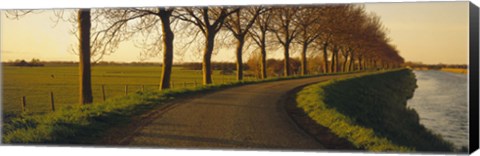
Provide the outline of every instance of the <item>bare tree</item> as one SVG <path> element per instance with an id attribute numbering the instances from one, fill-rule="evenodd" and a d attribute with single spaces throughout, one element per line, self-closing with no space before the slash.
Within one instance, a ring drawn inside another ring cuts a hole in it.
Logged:
<path id="1" fill-rule="evenodd" d="M 320 37 L 322 29 L 321 22 L 321 18 L 319 17 L 323 16 L 323 7 L 305 6 L 306 7 L 301 7 L 298 11 L 298 21 L 297 19 L 296 23 L 298 26 L 300 34 L 296 39 L 298 44 L 302 45 L 301 58 L 301 75 L 305 75 L 308 73 L 307 69 L 307 54 L 308 46 L 314 41 Z"/>
<path id="2" fill-rule="evenodd" d="M 370 14 L 367 19 L 365 23 L 365 25 L 362 32 L 363 32 L 361 40 L 362 40 L 362 44 L 360 48 L 359 49 L 359 53 L 357 53 L 357 57 L 359 68 L 360 70 L 364 70 L 368 68 L 367 64 L 370 58 L 368 57 L 374 57 L 372 56 L 377 55 L 379 47 L 383 44 L 387 44 L 387 43 L 389 39 L 387 37 L 386 39 L 385 29 L 380 21 L 380 18 L 374 14 Z"/>
<path id="3" fill-rule="evenodd" d="M 248 32 L 250 37 L 257 45 L 260 49 L 261 57 L 260 66 L 261 74 L 261 78 L 263 79 L 267 78 L 267 66 L 266 59 L 267 39 L 267 32 L 270 31 L 270 26 L 272 14 L 271 9 L 261 6 L 264 10 L 264 12 L 258 16 L 254 23 L 252 27 Z"/>
<path id="4" fill-rule="evenodd" d="M 214 47 L 215 37 L 216 35 L 222 27 L 226 18 L 240 9 L 238 8 L 214 7 L 192 7 L 190 8 L 182 8 L 181 11 L 177 17 L 181 20 L 193 24 L 201 31 L 205 38 L 205 46 L 203 54 L 202 68 L 203 74 L 202 73 L 203 79 L 203 84 L 206 85 L 212 83 L 211 73 L 212 75 L 211 62 L 211 58 Z"/>
<path id="5" fill-rule="evenodd" d="M 170 22 L 170 17 L 172 14 L 173 9 L 168 9 L 162 8 L 160 9 L 159 9 L 157 14 L 160 18 L 162 22 L 162 31 L 163 31 L 162 35 L 164 51 L 163 52 L 163 60 L 162 75 L 162 79 L 160 85 L 160 89 L 170 88 L 170 81 L 173 62 L 173 45 L 174 35 L 172 30 L 171 29 L 170 25 L 171 21 Z"/>
<path id="6" fill-rule="evenodd" d="M 324 6 L 323 11 L 324 9 L 324 16 L 321 16 L 319 21 L 322 26 L 322 30 L 321 32 L 320 39 L 316 40 L 315 39 L 315 43 L 316 47 L 323 49 L 324 69 L 325 74 L 330 72 L 328 56 L 328 49 L 334 35 L 336 26 L 335 28 L 334 22 L 336 17 L 336 11 L 341 8 L 341 5 L 333 5 L 331 6 Z"/>
<path id="7" fill-rule="evenodd" d="M 331 62 L 330 71 L 335 73 L 339 71 L 340 63 L 339 54 L 342 49 L 346 50 L 347 45 L 346 45 L 348 37 L 353 33 L 356 33 L 351 31 L 352 27 L 356 25 L 355 20 L 352 13 L 358 13 L 353 11 L 355 7 L 352 5 L 339 5 L 334 7 L 335 9 L 333 10 L 334 16 L 330 21 L 333 27 L 331 31 L 334 35 L 331 36 L 330 47 L 331 53 L 332 51 Z"/>
<path id="8" fill-rule="evenodd" d="M 243 47 L 245 42 L 245 38 L 250 29 L 253 25 L 256 19 L 261 13 L 263 9 L 260 7 L 248 7 L 246 8 L 238 8 L 238 11 L 233 13 L 231 16 L 228 16 L 225 22 L 225 26 L 233 35 L 237 41 L 236 50 L 236 56 L 237 80 L 240 80 L 239 81 L 243 79 L 243 60 L 242 62 Z"/>
<path id="9" fill-rule="evenodd" d="M 146 38 L 141 46 L 147 54 L 159 54 L 159 51 L 162 51 L 163 57 L 160 85 L 159 89 L 166 89 L 170 88 L 170 83 L 173 60 L 174 46 L 173 47 L 174 34 L 171 26 L 174 8 L 168 7 L 160 7 L 156 8 L 133 8 L 111 9 L 103 9 L 96 12 L 101 18 L 103 22 L 103 27 L 97 28 L 99 30 L 95 34 L 93 44 L 110 45 L 109 50 L 114 50 L 119 43 L 128 39 L 135 35 L 140 33 Z M 153 40 L 151 43 L 148 43 L 149 38 Z M 97 46 L 105 48 L 107 46 Z"/>
<path id="10" fill-rule="evenodd" d="M 80 89 L 80 104 L 88 104 L 93 102 L 92 90 L 91 85 L 91 77 L 90 54 L 90 36 L 91 22 L 90 9 L 79 9 L 78 12 L 78 17 L 79 41 L 80 60 L 79 63 L 79 73 L 80 81 L 79 79 Z"/>
<path id="11" fill-rule="evenodd" d="M 296 24 L 295 20 L 297 19 L 299 8 L 298 6 L 282 6 L 284 7 L 279 7 L 273 8 L 273 22 L 272 20 L 273 25 L 273 29 L 272 29 L 276 37 L 278 42 L 283 46 L 284 50 L 284 76 L 288 76 L 291 74 L 290 69 L 289 56 L 289 52 L 291 44 L 296 37 L 298 36 L 299 32 L 299 26 L 297 25 Z"/>

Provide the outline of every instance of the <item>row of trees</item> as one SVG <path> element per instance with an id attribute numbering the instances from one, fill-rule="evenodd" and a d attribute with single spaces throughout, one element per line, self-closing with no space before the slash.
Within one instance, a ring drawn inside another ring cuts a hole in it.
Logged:
<path id="1" fill-rule="evenodd" d="M 421 62 L 405 62 L 403 65 L 408 68 L 419 68 L 434 69 L 439 70 L 437 69 L 448 68 L 468 69 L 468 65 L 466 64 L 444 64 L 440 63 L 436 64 L 425 64 Z"/>
<path id="2" fill-rule="evenodd" d="M 40 66 L 44 66 L 44 63 L 42 62 L 38 59 L 33 58 L 30 62 L 28 62 L 24 60 L 16 60 L 12 62 L 5 62 L 4 65 L 19 66 L 35 67 Z"/>
<path id="3" fill-rule="evenodd" d="M 78 31 L 80 64 L 80 104 L 92 103 L 90 75 L 90 67 L 92 56 L 101 59 L 104 55 L 113 53 L 120 43 L 140 35 L 145 38 L 142 46 L 145 54 L 152 55 L 159 54 L 163 55 L 160 89 L 169 89 L 172 69 L 174 52 L 181 53 L 174 47 L 179 47 L 178 41 L 183 41 L 183 45 L 190 45 L 203 46 L 202 57 L 203 85 L 212 83 L 211 73 L 212 75 L 211 58 L 217 45 L 216 40 L 220 33 L 227 37 L 222 39 L 235 43 L 236 66 L 237 80 L 243 80 L 243 63 L 244 45 L 255 46 L 260 53 L 259 65 L 261 78 L 267 78 L 267 51 L 276 52 L 278 47 L 283 49 L 283 76 L 291 75 L 290 54 L 294 47 L 301 47 L 300 54 L 301 74 L 305 75 L 309 73 L 307 54 L 323 55 L 323 71 L 328 73 L 332 72 L 361 70 L 371 67 L 380 68 L 389 68 L 398 66 L 404 61 L 394 46 L 390 44 L 383 27 L 378 16 L 366 13 L 364 7 L 357 5 L 342 5 L 308 6 L 260 6 L 238 7 L 233 6 L 187 7 L 132 8 L 110 9 L 83 9 L 76 12 Z M 31 11 L 11 11 L 8 16 L 19 17 Z M 63 12 L 56 14 L 62 16 Z"/>

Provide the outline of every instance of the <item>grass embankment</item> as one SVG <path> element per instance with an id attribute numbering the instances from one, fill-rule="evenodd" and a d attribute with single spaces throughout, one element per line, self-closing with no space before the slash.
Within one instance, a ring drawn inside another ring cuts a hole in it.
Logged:
<path id="1" fill-rule="evenodd" d="M 297 105 L 307 113 L 309 117 L 321 125 L 329 128 L 334 133 L 340 137 L 347 139 L 357 147 L 372 151 L 433 151 L 437 152 L 453 150 L 453 145 L 445 141 L 439 136 L 432 133 L 419 123 L 419 117 L 415 110 L 406 107 L 406 103 L 407 99 L 411 98 L 416 87 L 416 81 L 415 76 L 409 69 L 403 69 L 394 71 L 384 72 L 358 77 L 339 80 L 333 80 L 312 85 L 306 87 L 297 94 Z"/>
<path id="2" fill-rule="evenodd" d="M 42 114 L 37 113 L 9 114 L 12 116 L 5 116 L 4 115 L 2 143 L 22 143 L 73 144 L 94 144 L 109 128 L 130 122 L 132 117 L 136 116 L 163 105 L 167 102 L 177 98 L 183 98 L 187 96 L 203 94 L 208 92 L 230 87 L 248 84 L 280 80 L 319 76 L 317 75 L 311 75 L 309 76 L 303 76 L 279 78 L 273 78 L 264 80 L 233 82 L 225 84 L 211 85 L 194 88 L 176 89 L 160 91 L 154 91 L 138 92 L 122 97 L 110 99 L 104 102 L 81 106 L 73 105 L 60 109 L 55 112 L 44 113 Z"/>

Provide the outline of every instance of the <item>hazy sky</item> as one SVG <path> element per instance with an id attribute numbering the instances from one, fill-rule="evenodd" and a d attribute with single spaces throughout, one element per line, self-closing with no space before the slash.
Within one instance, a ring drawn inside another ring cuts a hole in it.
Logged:
<path id="1" fill-rule="evenodd" d="M 397 45 L 400 55 L 404 57 L 407 61 L 419 61 L 425 63 L 434 63 L 465 64 L 468 60 L 468 2 L 423 2 L 421 3 L 367 3 L 365 6 L 367 11 L 374 12 L 381 17 L 384 24 L 389 30 L 388 36 L 392 39 L 392 43 Z M 2 11 L 0 20 L 1 24 L 1 60 L 6 61 L 18 59 L 23 59 L 30 60 L 33 58 L 38 58 L 42 60 L 59 60 L 78 61 L 78 56 L 71 52 L 73 47 L 77 41 L 70 31 L 74 25 L 67 22 L 60 22 L 56 25 L 53 21 L 54 15 L 49 11 L 44 11 L 43 13 L 27 15 L 19 20 L 5 19 L 5 15 Z M 141 49 L 135 47 L 133 42 L 124 42 L 114 54 L 104 57 L 105 61 L 139 61 L 139 58 Z M 233 60 L 233 49 L 227 49 L 212 58 L 215 61 Z M 175 61 L 187 61 L 200 60 L 200 54 L 191 52 L 192 53 L 186 53 L 184 58 L 176 57 Z M 161 57 L 148 59 L 147 61 L 161 61 Z"/>
<path id="2" fill-rule="evenodd" d="M 457 63 L 466 64 L 468 61 L 468 19 L 468 2 L 424 2 L 420 3 L 370 3 L 365 6 L 367 10 L 374 12 L 380 16 L 384 24 L 389 30 L 389 36 L 392 40 L 393 44 L 397 45 L 401 55 L 408 61 L 419 61 L 430 64 L 433 63 Z"/>

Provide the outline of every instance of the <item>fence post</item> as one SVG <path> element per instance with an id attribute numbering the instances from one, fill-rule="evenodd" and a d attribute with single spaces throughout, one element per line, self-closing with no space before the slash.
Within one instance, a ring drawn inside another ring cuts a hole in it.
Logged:
<path id="1" fill-rule="evenodd" d="M 22 98 L 22 111 L 25 112 L 26 110 L 26 98 L 24 95 Z"/>
<path id="2" fill-rule="evenodd" d="M 51 100 L 51 108 L 54 113 L 55 110 L 54 100 L 54 96 L 53 92 L 50 92 Z"/>
<path id="3" fill-rule="evenodd" d="M 128 85 L 129 84 L 125 85 L 125 96 L 129 95 L 128 94 Z"/>
<path id="4" fill-rule="evenodd" d="M 144 85 L 142 85 L 142 92 L 144 92 L 145 88 L 144 89 Z"/>
<path id="5" fill-rule="evenodd" d="M 102 83 L 102 96 L 104 102 L 106 99 L 104 86 Z"/>

